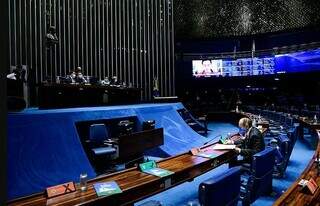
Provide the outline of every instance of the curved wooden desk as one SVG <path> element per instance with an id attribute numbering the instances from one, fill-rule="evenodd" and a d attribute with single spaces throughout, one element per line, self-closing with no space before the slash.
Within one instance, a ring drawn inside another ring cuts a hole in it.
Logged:
<path id="1" fill-rule="evenodd" d="M 312 178 L 316 181 L 319 186 L 320 184 L 320 176 L 316 173 L 318 173 L 317 164 L 315 160 L 317 156 L 320 152 L 320 141 L 318 141 L 318 145 L 314 155 L 306 168 L 299 178 L 295 181 L 287 191 L 280 196 L 274 204 L 274 206 L 294 206 L 299 205 L 308 206 L 306 205 L 313 206 L 319 206 L 320 204 L 320 189 L 319 187 L 315 193 L 315 194 L 304 193 L 300 191 L 302 187 L 298 185 L 299 181 L 302 179 L 310 180 L 308 179 Z M 317 130 L 318 139 L 320 140 L 320 130 Z"/>
<path id="2" fill-rule="evenodd" d="M 44 193 L 34 195 L 14 200 L 8 203 L 8 205 L 28 205 L 32 206 L 49 205 L 100 205 L 108 206 L 133 205 L 133 203 L 147 197 L 161 192 L 184 182 L 194 180 L 192 179 L 219 166 L 227 162 L 236 156 L 235 151 L 224 151 L 214 159 L 210 159 L 194 156 L 188 152 L 162 160 L 158 162 L 159 167 L 175 172 L 175 173 L 165 178 L 160 178 L 140 172 L 137 168 L 133 168 L 94 179 L 88 182 L 88 189 L 85 193 L 78 190 L 76 192 L 50 199 L 47 199 Z M 123 193 L 107 197 L 97 197 L 97 196 L 93 188 L 93 184 L 99 182 L 112 181 L 112 180 L 116 181 L 122 190 Z M 202 147 L 204 148 L 213 145 L 213 144 Z"/>

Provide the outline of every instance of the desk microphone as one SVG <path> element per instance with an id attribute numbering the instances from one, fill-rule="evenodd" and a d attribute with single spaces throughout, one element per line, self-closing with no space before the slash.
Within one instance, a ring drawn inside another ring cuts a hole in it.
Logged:
<path id="1" fill-rule="evenodd" d="M 203 146 L 206 145 L 214 140 L 219 137 L 222 137 L 222 135 L 220 134 L 216 136 L 203 144 Z"/>

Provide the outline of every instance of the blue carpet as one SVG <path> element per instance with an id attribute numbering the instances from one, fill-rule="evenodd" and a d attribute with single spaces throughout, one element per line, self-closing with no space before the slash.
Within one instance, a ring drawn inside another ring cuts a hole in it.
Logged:
<path id="1" fill-rule="evenodd" d="M 273 179 L 273 188 L 275 195 L 271 196 L 261 197 L 255 201 L 252 205 L 255 206 L 267 206 L 272 205 L 275 200 L 284 192 L 288 189 L 293 182 L 298 178 L 305 168 L 314 154 L 314 150 L 311 149 L 303 142 L 298 139 L 295 145 L 287 168 L 285 177 L 281 179 Z M 219 174 L 224 172 L 228 168 L 226 163 L 221 166 L 194 179 L 194 181 L 185 183 L 161 193 L 150 197 L 134 204 L 137 206 L 140 205 L 151 200 L 156 200 L 161 202 L 165 206 L 193 206 L 197 205 L 198 199 L 198 187 L 201 182 L 211 177 L 215 174 Z M 208 128 L 212 130 L 207 137 L 207 141 L 219 135 L 225 136 L 229 133 L 236 133 L 238 130 L 238 128 L 229 123 L 213 122 L 208 123 Z M 241 205 L 239 200 L 239 206 Z"/>

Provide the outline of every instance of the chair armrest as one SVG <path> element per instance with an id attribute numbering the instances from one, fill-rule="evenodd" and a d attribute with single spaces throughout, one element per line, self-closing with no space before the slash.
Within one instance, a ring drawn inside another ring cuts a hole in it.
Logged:
<path id="1" fill-rule="evenodd" d="M 111 146 L 115 144 L 118 144 L 118 139 L 112 138 L 110 139 L 108 139 L 103 142 L 105 146 L 106 145 L 111 145 Z"/>

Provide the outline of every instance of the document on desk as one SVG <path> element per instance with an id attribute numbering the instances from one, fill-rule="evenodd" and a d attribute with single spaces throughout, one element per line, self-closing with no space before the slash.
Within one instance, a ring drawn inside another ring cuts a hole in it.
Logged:
<path id="1" fill-rule="evenodd" d="M 105 182 L 93 184 L 95 190 L 98 197 L 103 196 L 109 196 L 115 194 L 122 193 L 122 191 L 118 185 L 115 181 L 111 181 L 109 182 Z"/>
<path id="2" fill-rule="evenodd" d="M 148 162 L 144 162 L 146 163 L 139 164 L 139 166 L 142 172 L 153 175 L 159 177 L 165 177 L 170 175 L 174 173 L 174 172 L 160 168 L 158 168 L 156 162 L 154 161 L 150 161 Z"/>
<path id="3" fill-rule="evenodd" d="M 220 154 L 216 151 L 212 149 L 214 148 L 210 147 L 208 148 L 201 149 L 197 148 L 193 148 L 191 151 L 191 152 L 194 156 L 198 156 L 207 158 L 211 159 L 216 157 Z"/>
<path id="4" fill-rule="evenodd" d="M 234 150 L 236 147 L 236 145 L 232 145 L 222 144 L 216 144 L 211 147 L 215 150 Z"/>
<path id="5" fill-rule="evenodd" d="M 159 168 L 154 168 L 146 170 L 144 172 L 149 174 L 154 175 L 158 177 L 165 177 L 170 175 L 174 173 L 174 172 L 167 170 Z"/>

